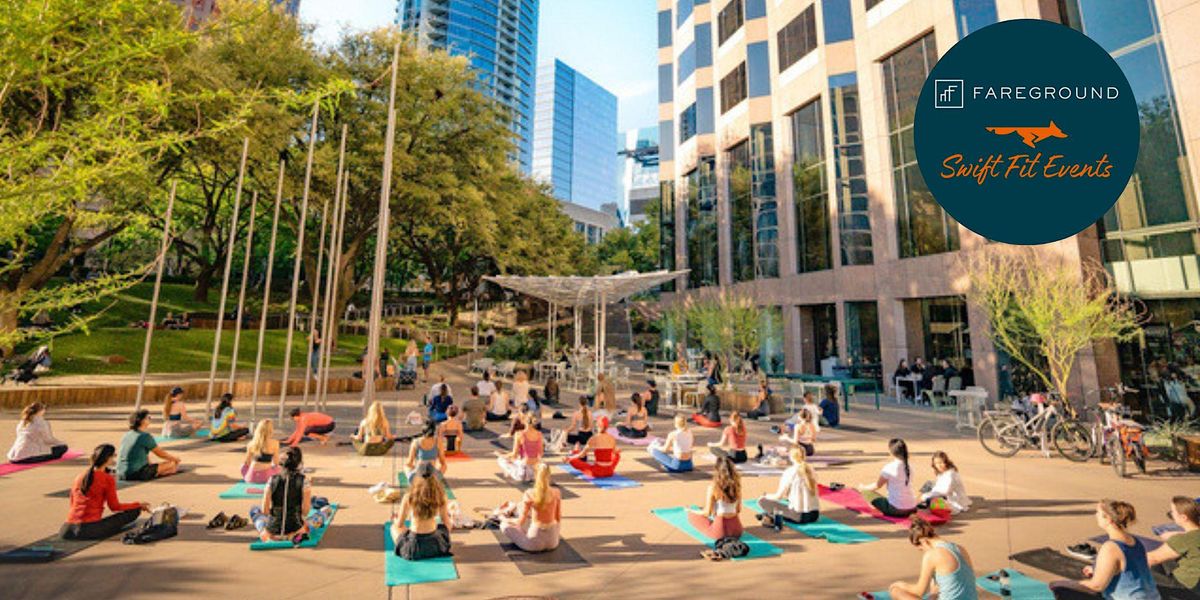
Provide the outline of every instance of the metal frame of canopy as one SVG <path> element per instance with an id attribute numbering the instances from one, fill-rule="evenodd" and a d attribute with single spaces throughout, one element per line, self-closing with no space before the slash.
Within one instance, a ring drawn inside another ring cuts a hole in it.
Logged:
<path id="1" fill-rule="evenodd" d="M 687 274 L 688 270 L 671 271 L 661 270 L 647 273 L 642 273 L 631 271 L 614 275 L 585 277 L 575 276 L 489 276 L 484 279 L 505 288 L 546 301 L 550 305 L 548 328 L 548 349 L 553 354 L 557 309 L 564 307 L 573 307 L 574 346 L 577 350 L 581 344 L 580 307 L 591 306 L 595 313 L 594 341 L 596 350 L 595 364 L 597 373 L 604 372 L 605 360 L 603 349 L 606 345 L 606 316 L 605 309 L 609 303 L 615 302 Z"/>

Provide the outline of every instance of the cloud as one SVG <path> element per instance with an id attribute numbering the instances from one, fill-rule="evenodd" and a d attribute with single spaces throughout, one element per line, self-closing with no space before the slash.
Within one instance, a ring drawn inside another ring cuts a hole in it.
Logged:
<path id="1" fill-rule="evenodd" d="M 650 80 L 640 80 L 623 82 L 614 87 L 612 91 L 618 98 L 625 99 L 640 97 L 652 93 L 656 90 L 657 82 Z"/>

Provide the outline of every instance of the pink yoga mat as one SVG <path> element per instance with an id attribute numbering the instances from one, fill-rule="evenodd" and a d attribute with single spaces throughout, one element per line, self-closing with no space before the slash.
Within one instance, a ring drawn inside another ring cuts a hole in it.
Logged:
<path id="1" fill-rule="evenodd" d="M 657 437 L 649 435 L 643 438 L 631 438 L 623 437 L 615 427 L 610 427 L 606 432 L 618 440 L 627 444 L 638 446 L 649 446 Z"/>
<path id="2" fill-rule="evenodd" d="M 68 450 L 61 458 L 54 460 L 37 463 L 27 464 L 18 464 L 8 463 L 0 464 L 0 476 L 9 475 L 18 472 L 34 468 L 41 466 L 74 459 L 83 455 L 78 451 Z"/>
<path id="3" fill-rule="evenodd" d="M 884 515 L 868 503 L 857 490 L 849 487 L 834 491 L 826 486 L 819 486 L 820 497 L 855 512 L 867 515 L 896 524 L 907 525 L 911 520 L 906 517 L 895 517 Z M 928 511 L 918 511 L 918 515 L 933 525 L 939 525 L 949 522 L 949 517 L 937 515 Z"/>

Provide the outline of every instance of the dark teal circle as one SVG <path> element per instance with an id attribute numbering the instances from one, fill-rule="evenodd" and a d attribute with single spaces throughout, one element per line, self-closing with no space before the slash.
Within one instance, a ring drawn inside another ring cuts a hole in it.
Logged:
<path id="1" fill-rule="evenodd" d="M 978 30 L 959 41 L 934 66 L 922 88 L 915 115 L 914 144 L 921 174 L 935 199 L 959 223 L 989 240 L 1026 245 L 1049 243 L 1075 235 L 1100 219 L 1124 191 L 1137 160 L 1140 131 L 1138 108 L 1127 78 L 1112 57 L 1097 43 L 1075 30 L 1047 20 L 1006 20 Z M 1042 158 L 1031 168 L 1032 178 L 1018 176 L 1019 169 L 1010 170 L 1007 177 L 989 177 L 983 186 L 970 176 L 946 178 L 945 158 L 961 153 L 964 166 L 997 154 L 1004 158 L 993 173 L 1005 174 L 1017 154 L 1033 158 L 1040 152 Z M 1096 165 L 1092 172 L 1104 171 L 1099 159 L 1107 154 L 1108 177 L 1047 178 L 1041 175 L 1052 155 L 1062 155 L 1053 165 Z M 1002 135 L 986 130 L 990 127 L 1046 128 L 1052 123 L 1067 136 L 1034 141 L 1033 149 L 1025 144 L 1020 131 Z M 1055 98 L 1029 99 L 1031 88 L 1043 89 L 1053 87 Z M 962 108 L 945 108 L 954 105 L 953 81 L 962 80 Z M 1024 86 L 1026 99 L 1016 99 L 1017 86 Z M 1057 99 L 1065 87 L 1072 91 L 1068 100 Z M 987 88 L 995 89 L 997 99 L 986 98 Z M 1000 97 L 1004 86 L 1011 88 L 1009 98 Z M 1101 99 L 1094 98 L 1092 88 L 1102 89 Z M 1085 99 L 1078 99 L 1076 89 L 1085 89 Z"/>

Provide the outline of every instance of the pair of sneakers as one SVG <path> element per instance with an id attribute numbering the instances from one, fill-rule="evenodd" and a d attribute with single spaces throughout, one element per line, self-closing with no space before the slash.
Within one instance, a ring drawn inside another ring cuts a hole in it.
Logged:
<path id="1" fill-rule="evenodd" d="M 1087 542 L 1083 542 L 1069 546 L 1066 550 L 1066 553 L 1076 558 L 1090 562 L 1095 560 L 1098 552 L 1096 548 L 1091 544 Z"/>
<path id="2" fill-rule="evenodd" d="M 223 528 L 230 531 L 240 529 L 245 527 L 249 524 L 248 520 L 236 514 L 228 518 L 224 512 L 220 512 L 210 520 L 206 527 L 208 529 L 214 529 Z"/>

